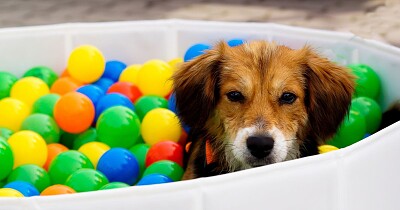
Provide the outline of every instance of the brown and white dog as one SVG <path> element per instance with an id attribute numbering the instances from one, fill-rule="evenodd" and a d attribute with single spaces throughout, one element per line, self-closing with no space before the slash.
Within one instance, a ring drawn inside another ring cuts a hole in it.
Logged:
<path id="1" fill-rule="evenodd" d="M 322 144 L 334 134 L 348 111 L 354 89 L 354 77 L 348 69 L 319 56 L 308 47 L 297 50 L 264 41 L 252 41 L 236 47 L 230 47 L 223 41 L 204 54 L 182 65 L 173 77 L 178 114 L 182 122 L 191 127 L 188 139 L 191 143 L 187 156 L 187 167 L 183 179 L 190 179 L 221 174 L 279 162 L 316 154 L 318 145 Z"/>

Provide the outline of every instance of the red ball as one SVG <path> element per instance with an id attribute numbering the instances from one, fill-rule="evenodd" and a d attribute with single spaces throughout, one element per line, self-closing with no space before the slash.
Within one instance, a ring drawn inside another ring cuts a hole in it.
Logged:
<path id="1" fill-rule="evenodd" d="M 183 167 L 183 147 L 177 143 L 172 141 L 163 141 L 155 144 L 150 148 L 146 156 L 146 161 L 145 163 L 146 167 L 147 167 L 153 163 L 162 160 L 169 160 L 174 162 L 178 164 L 182 167 Z"/>
<path id="2" fill-rule="evenodd" d="M 139 98 L 143 95 L 142 94 L 138 87 L 135 85 L 129 82 L 116 82 L 108 89 L 107 93 L 119 93 L 124 95 L 129 98 L 132 103 L 133 103 Z"/>

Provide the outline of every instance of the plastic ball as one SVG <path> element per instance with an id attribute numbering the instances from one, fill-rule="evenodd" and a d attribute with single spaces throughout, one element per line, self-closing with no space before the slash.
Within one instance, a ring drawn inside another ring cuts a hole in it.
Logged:
<path id="1" fill-rule="evenodd" d="M 42 167 L 46 161 L 47 157 L 47 148 L 45 140 L 38 134 L 32 131 L 19 131 L 13 134 L 8 140 L 8 142 L 13 152 L 14 162 L 14 168 L 24 164 L 34 164 Z"/>
<path id="2" fill-rule="evenodd" d="M 19 79 L 18 78 L 12 74 L 7 72 L 0 72 L 0 99 L 2 99 L 10 96 L 10 91 L 15 82 Z"/>
<path id="3" fill-rule="evenodd" d="M 130 185 L 134 184 L 137 180 L 139 175 L 139 166 L 138 162 L 133 154 L 129 150 L 122 148 L 112 148 L 103 154 L 98 163 L 97 170 L 101 171 L 107 177 L 110 182 L 122 182 Z"/>
<path id="4" fill-rule="evenodd" d="M 76 91 L 85 95 L 91 100 L 94 105 L 95 106 L 96 106 L 99 99 L 105 95 L 105 93 L 99 86 L 93 85 L 86 85 L 77 89 Z"/>
<path id="5" fill-rule="evenodd" d="M 144 172 L 143 177 L 147 176 L 151 174 L 161 174 L 166 176 L 170 178 L 174 181 L 179 181 L 181 180 L 184 173 L 184 171 L 182 167 L 178 164 L 172 161 L 167 160 L 163 160 L 154 163 L 148 167 L 147 168 Z"/>
<path id="6" fill-rule="evenodd" d="M 57 143 L 52 143 L 47 145 L 48 152 L 48 156 L 46 161 L 43 167 L 47 171 L 52 161 L 57 155 L 61 153 L 70 150 L 67 147 L 61 144 Z"/>
<path id="7" fill-rule="evenodd" d="M 153 145 L 161 141 L 172 140 L 170 141 L 178 142 L 181 134 L 181 128 L 179 120 L 177 116 L 171 111 L 167 109 L 161 108 L 157 108 L 148 112 L 144 118 L 141 125 L 141 133 L 144 140 L 148 145 Z"/>
<path id="8" fill-rule="evenodd" d="M 167 108 L 168 106 L 168 102 L 165 98 L 158 96 L 143 96 L 137 100 L 135 104 L 135 111 L 141 121 L 142 121 L 146 114 L 150 111 L 156 108 Z"/>
<path id="9" fill-rule="evenodd" d="M 113 61 L 107 61 L 106 63 L 105 70 L 102 76 L 104 78 L 108 78 L 112 80 L 114 82 L 118 81 L 119 78 L 121 74 L 126 67 L 126 63 L 125 65 L 123 62 L 115 60 L 111 60 Z"/>
<path id="10" fill-rule="evenodd" d="M 100 188 L 99 190 L 105 190 L 114 189 L 127 187 L 131 186 L 127 184 L 122 182 L 112 182 L 110 183 L 109 183 Z"/>
<path id="11" fill-rule="evenodd" d="M 0 137 L 0 161 L 1 165 L 0 170 L 0 180 L 6 179 L 5 178 L 9 175 L 13 168 L 14 163 L 13 154 L 10 146 L 4 137 Z"/>
<path id="12" fill-rule="evenodd" d="M 7 128 L 0 128 L 0 137 L 2 137 L 7 140 L 13 133 L 13 131 Z"/>
<path id="13" fill-rule="evenodd" d="M 351 109 L 360 112 L 361 115 L 365 117 L 367 129 L 366 132 L 369 133 L 373 133 L 378 130 L 379 127 L 381 122 L 382 116 L 382 112 L 380 107 L 376 101 L 370 98 L 366 97 L 358 97 L 353 99 L 351 105 Z"/>
<path id="14" fill-rule="evenodd" d="M 58 79 L 58 76 L 56 72 L 55 74 L 55 71 L 48 67 L 44 66 L 38 66 L 30 69 L 22 76 L 25 77 L 30 77 L 30 76 L 38 78 L 44 81 L 48 86 L 49 87 L 51 87 L 54 82 Z"/>
<path id="15" fill-rule="evenodd" d="M 118 147 L 129 148 L 133 146 L 137 141 L 139 137 L 140 133 L 140 121 L 136 114 L 131 110 L 125 107 L 121 106 L 118 106 L 107 109 L 102 115 L 101 114 L 98 120 L 96 129 L 98 134 L 98 140 L 112 147 Z"/>
<path id="16" fill-rule="evenodd" d="M 355 96 L 359 97 L 362 96 L 368 97 L 374 99 L 374 100 L 378 99 L 378 97 L 380 93 L 381 87 L 381 83 L 379 77 L 375 71 L 370 67 L 366 65 L 362 64 L 356 64 L 354 65 L 350 65 L 349 67 L 355 75 L 357 77 L 356 81 L 356 85 Z"/>
<path id="17" fill-rule="evenodd" d="M 57 184 L 55 185 L 49 186 L 49 187 L 42 191 L 40 195 L 43 196 L 57 195 L 66 194 L 71 194 L 76 193 L 76 191 L 70 187 L 65 185 Z"/>
<path id="18" fill-rule="evenodd" d="M 166 176 L 161 174 L 152 174 L 145 176 L 135 185 L 140 186 L 147 185 L 160 184 L 173 182 L 173 180 Z"/>
<path id="19" fill-rule="evenodd" d="M 170 93 L 172 89 L 172 82 L 171 77 L 173 73 L 170 65 L 160 60 L 151 60 L 143 64 L 138 73 L 137 78 L 137 84 L 141 92 L 145 95 L 157 95 L 163 97 Z"/>
<path id="20" fill-rule="evenodd" d="M 16 131 L 20 130 L 20 127 L 24 119 L 29 115 L 31 111 L 29 107 L 23 102 L 17 99 L 9 98 L 5 98 L 1 100 L 0 101 L 0 127 L 3 127 L 11 130 L 15 132 Z"/>
<path id="21" fill-rule="evenodd" d="M 134 64 L 127 67 L 123 70 L 119 78 L 119 81 L 122 82 L 129 82 L 136 85 L 137 83 L 137 76 L 139 69 L 140 71 L 141 65 Z"/>
<path id="22" fill-rule="evenodd" d="M 0 191 L 0 197 L 24 197 L 24 195 L 20 192 L 17 190 L 9 188 L 1 188 Z"/>
<path id="23" fill-rule="evenodd" d="M 51 117 L 53 117 L 53 115 L 54 107 L 56 103 L 60 98 L 61 97 L 57 94 L 46 94 L 34 102 L 32 109 L 32 113 L 38 113 L 45 114 Z"/>
<path id="24" fill-rule="evenodd" d="M 140 170 L 139 172 L 140 176 L 142 175 L 146 167 L 145 163 L 147 154 L 149 149 L 150 149 L 150 146 L 146 144 L 142 143 L 141 144 L 137 144 L 129 149 L 129 150 L 135 157 L 138 162 Z"/>
<path id="25" fill-rule="evenodd" d="M 72 149 L 77 150 L 82 146 L 85 144 L 92 142 L 97 142 L 97 131 L 95 128 L 91 127 L 90 128 L 82 133 L 79 134 L 74 138 L 72 146 Z"/>
<path id="26" fill-rule="evenodd" d="M 66 94 L 67 93 L 77 90 L 82 83 L 79 82 L 75 80 L 70 77 L 61 77 L 54 82 L 50 89 L 50 92 L 53 93 L 57 94 L 61 96 Z"/>
<path id="27" fill-rule="evenodd" d="M 26 197 L 37 196 L 39 195 L 39 191 L 32 185 L 29 183 L 22 181 L 13 181 L 15 182 L 11 182 L 5 185 L 4 188 L 9 188 L 14 189 L 20 192 Z"/>
<path id="28" fill-rule="evenodd" d="M 72 133 L 80 133 L 84 131 L 89 128 L 93 121 L 95 116 L 95 111 L 94 106 L 90 99 L 86 96 L 80 93 L 74 92 L 63 95 L 57 102 L 54 108 L 54 117 L 56 121 L 60 128 L 67 132 Z"/>
<path id="29" fill-rule="evenodd" d="M 83 168 L 76 171 L 69 176 L 65 183 L 65 185 L 70 187 L 76 191 L 77 192 L 86 192 L 99 190 L 100 188 L 109 183 L 108 179 L 107 178 L 104 174 L 99 171 L 92 169 Z"/>
<path id="30" fill-rule="evenodd" d="M 67 67 L 69 74 L 75 79 L 84 83 L 91 83 L 99 79 L 103 75 L 105 68 L 105 60 L 101 52 L 96 47 L 88 45 L 84 45 L 76 48 L 72 51 L 69 57 Z"/>
<path id="31" fill-rule="evenodd" d="M 182 64 L 184 62 L 183 58 L 177 57 L 179 58 L 175 58 L 168 61 L 168 63 L 171 67 L 173 72 L 175 72 L 177 69 L 178 65 Z"/>
<path id="32" fill-rule="evenodd" d="M 230 40 L 226 43 L 231 47 L 233 47 L 241 45 L 244 43 L 244 40 L 240 39 L 233 39 L 231 40 Z"/>
<path id="33" fill-rule="evenodd" d="M 366 132 L 366 122 L 365 117 L 363 117 L 360 113 L 353 110 L 350 110 L 349 115 L 347 118 L 346 116 L 344 121 L 339 128 L 338 131 L 332 139 L 328 141 L 327 142 L 326 144 L 332 145 L 339 148 L 343 148 L 353 144 L 361 140 L 364 136 Z"/>
<path id="34" fill-rule="evenodd" d="M 340 149 L 336 147 L 331 145 L 322 145 L 318 147 L 319 153 L 320 154 L 322 154 L 337 150 L 338 150 Z"/>
<path id="35" fill-rule="evenodd" d="M 176 97 L 175 93 L 172 93 L 169 98 L 168 101 L 168 109 L 175 113 L 177 113 L 176 104 Z"/>
<path id="36" fill-rule="evenodd" d="M 97 166 L 98 162 L 100 158 L 104 153 L 110 149 L 111 148 L 107 145 L 101 142 L 90 142 L 81 146 L 78 151 L 82 153 L 88 157 L 92 163 L 95 169 Z"/>
<path id="37" fill-rule="evenodd" d="M 51 183 L 56 184 L 64 184 L 68 177 L 74 172 L 82 168 L 88 168 L 93 169 L 94 167 L 89 158 L 80 152 L 73 150 L 68 150 L 70 151 L 63 152 L 56 156 L 51 163 L 48 171 L 51 181 Z"/>
<path id="38" fill-rule="evenodd" d="M 109 88 L 113 83 L 114 85 L 114 83 L 111 79 L 105 78 L 100 78 L 100 79 L 93 83 L 93 85 L 97 86 L 98 87 L 104 91 L 105 92 L 107 92 Z"/>
<path id="39" fill-rule="evenodd" d="M 50 186 L 50 178 L 48 174 L 43 168 L 33 164 L 25 164 L 15 168 L 9 176 L 7 180 L 8 182 L 19 181 L 24 181 L 29 183 L 33 185 L 40 192 L 49 186 Z"/>
<path id="40" fill-rule="evenodd" d="M 129 82 L 117 82 L 111 86 L 110 87 L 107 92 L 108 93 L 119 93 L 129 98 L 132 103 L 134 103 L 138 98 L 142 96 L 142 94 L 137 86 Z"/>
<path id="41" fill-rule="evenodd" d="M 179 164 L 182 168 L 183 166 L 183 150 L 182 146 L 175 142 L 169 141 L 162 141 L 164 142 L 159 142 L 153 145 L 149 150 L 146 157 L 146 167 L 147 167 L 154 163 L 158 161 L 165 160 L 169 160 Z"/>
<path id="42" fill-rule="evenodd" d="M 28 106 L 32 106 L 35 101 L 42 96 L 48 94 L 49 92 L 49 88 L 46 83 L 42 80 L 35 77 L 26 77 L 21 79 L 16 82 L 15 83 L 11 89 L 10 93 L 10 97 L 21 100 L 21 101 L 25 102 Z"/>
<path id="43" fill-rule="evenodd" d="M 203 44 L 199 43 L 199 44 L 192 45 L 185 53 L 184 57 L 184 61 L 187 62 L 203 54 L 208 50 L 211 49 L 211 46 L 207 44 Z"/>
<path id="44" fill-rule="evenodd" d="M 102 97 L 98 102 L 96 106 L 96 122 L 98 118 L 105 110 L 106 110 L 111 107 L 118 106 L 123 106 L 128 108 L 132 110 L 133 112 L 135 109 L 133 103 L 125 96 L 119 93 L 109 93 Z"/>
<path id="45" fill-rule="evenodd" d="M 21 130 L 29 130 L 33 131 L 42 136 L 42 137 L 46 142 L 47 144 L 60 142 L 59 141 L 60 135 L 60 130 L 57 124 L 52 117 L 49 116 L 44 114 L 33 114 L 29 116 L 23 121 L 23 122 L 21 126 Z"/>

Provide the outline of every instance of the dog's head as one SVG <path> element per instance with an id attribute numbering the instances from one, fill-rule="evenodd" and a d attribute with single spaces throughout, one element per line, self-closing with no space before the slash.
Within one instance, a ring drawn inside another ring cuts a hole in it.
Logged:
<path id="1" fill-rule="evenodd" d="M 301 147 L 307 141 L 316 141 L 321 143 L 334 134 L 348 111 L 354 87 L 353 77 L 346 68 L 339 66 L 316 54 L 308 47 L 298 50 L 293 50 L 287 47 L 263 41 L 254 41 L 235 47 L 230 47 L 221 42 L 213 49 L 187 63 L 183 64 L 174 76 L 174 88 L 178 113 L 182 121 L 196 131 L 205 133 L 208 137 L 217 154 L 235 170 L 258 166 L 282 161 L 297 158 Z"/>

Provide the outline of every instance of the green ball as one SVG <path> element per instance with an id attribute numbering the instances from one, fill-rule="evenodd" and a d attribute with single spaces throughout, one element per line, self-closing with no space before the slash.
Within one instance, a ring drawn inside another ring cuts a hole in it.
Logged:
<path id="1" fill-rule="evenodd" d="M 47 95 L 42 96 L 38 99 L 37 99 L 33 105 L 32 109 L 32 113 L 39 113 L 49 115 L 49 116 L 53 117 L 53 113 L 54 107 L 56 103 L 60 98 L 61 97 L 57 94 L 45 94 Z"/>
<path id="2" fill-rule="evenodd" d="M 138 117 L 131 109 L 121 106 L 117 106 L 106 109 L 100 116 L 97 122 L 97 128 L 98 140 L 112 147 L 121 147 L 127 149 L 133 146 L 137 141 L 139 137 L 140 133 L 140 121 Z"/>
<path id="3" fill-rule="evenodd" d="M 12 87 L 14 84 L 18 79 L 17 77 L 7 72 L 0 72 L 0 99 L 2 99 L 10 96 L 10 91 Z"/>
<path id="4" fill-rule="evenodd" d="M 112 182 L 110 183 L 109 183 L 101 187 L 100 190 L 105 190 L 114 189 L 127 187 L 131 186 L 127 184 L 122 182 Z"/>
<path id="5" fill-rule="evenodd" d="M 150 146 L 144 143 L 140 143 L 142 144 L 137 144 L 129 149 L 131 153 L 135 156 L 139 164 L 140 171 L 139 176 L 140 178 L 144 172 L 145 168 L 145 162 L 147 153 L 150 147 Z"/>
<path id="6" fill-rule="evenodd" d="M 42 168 L 36 165 L 32 164 L 26 164 L 18 167 L 14 169 L 8 178 L 7 182 L 19 181 L 23 181 L 27 182 L 31 184 L 37 188 L 39 192 L 43 191 L 45 189 L 50 186 L 51 182 L 50 183 L 50 178 L 47 172 Z"/>
<path id="7" fill-rule="evenodd" d="M 69 176 L 65 183 L 65 185 L 70 187 L 73 189 L 77 192 L 86 192 L 99 190 L 100 188 L 109 183 L 108 180 L 104 174 L 99 171 L 92 169 L 83 168 L 76 171 Z"/>
<path id="8" fill-rule="evenodd" d="M 4 188 L 3 187 L 6 183 L 7 185 L 6 181 L 7 180 L 0 180 L 0 188 Z"/>
<path id="9" fill-rule="evenodd" d="M 138 99 L 135 104 L 135 111 L 141 121 L 142 121 L 144 117 L 147 113 L 153 109 L 158 108 L 168 108 L 168 102 L 165 98 L 158 96 L 146 95 L 148 96 L 143 96 Z"/>
<path id="10" fill-rule="evenodd" d="M 38 66 L 28 70 L 23 76 L 23 77 L 27 77 L 32 76 L 41 79 L 48 85 L 49 89 L 58 78 L 58 76 L 51 68 L 43 66 Z"/>
<path id="11" fill-rule="evenodd" d="M 52 182 L 52 184 L 65 184 L 65 182 L 70 175 L 76 171 L 83 168 L 88 168 L 93 169 L 94 167 L 89 158 L 80 152 L 74 150 L 70 150 L 61 153 L 54 158 L 50 165 L 48 170 L 50 178 Z"/>
<path id="12" fill-rule="evenodd" d="M 60 138 L 60 130 L 57 124 L 53 118 L 47 115 L 43 114 L 33 114 L 29 116 L 28 116 L 23 122 L 21 126 L 21 130 L 30 130 L 35 132 L 42 136 L 44 140 L 45 140 L 47 144 L 56 143 L 58 143 Z"/>
<path id="13" fill-rule="evenodd" d="M 0 138 L 0 180 L 2 180 L 8 177 L 8 176 L 11 172 L 13 168 L 14 160 L 12 151 L 10 146 L 5 138 L 1 137 Z"/>
<path id="14" fill-rule="evenodd" d="M 90 128 L 82 133 L 78 134 L 74 140 L 73 143 L 73 148 L 71 149 L 77 150 L 83 145 L 90 142 L 94 142 L 97 141 L 97 131 L 95 128 L 91 127 Z"/>
<path id="15" fill-rule="evenodd" d="M 7 140 L 8 140 L 8 139 L 13 133 L 13 131 L 7 128 L 0 128 L 0 137 L 2 137 Z"/>
<path id="16" fill-rule="evenodd" d="M 357 64 L 355 65 L 350 65 L 349 67 L 356 76 L 356 84 L 355 97 L 358 97 L 363 96 L 371 98 L 375 100 L 377 100 L 380 93 L 381 87 L 381 83 L 379 77 L 375 71 L 370 67 L 366 65 L 362 64 Z"/>
<path id="17" fill-rule="evenodd" d="M 343 148 L 351 145 L 361 140 L 365 136 L 367 127 L 366 126 L 366 121 L 365 117 L 360 114 L 362 113 L 352 110 L 350 110 L 349 114 L 344 120 L 335 136 L 330 140 L 325 144 L 327 144 L 335 146 L 339 148 Z"/>
<path id="18" fill-rule="evenodd" d="M 182 167 L 178 164 L 172 161 L 166 160 L 161 160 L 163 161 L 158 161 L 152 164 L 144 171 L 143 176 L 144 177 L 151 174 L 160 174 L 164 175 L 168 177 L 174 181 L 179 181 L 181 180 L 184 173 L 184 171 Z"/>
<path id="19" fill-rule="evenodd" d="M 352 109 L 358 112 L 363 116 L 365 117 L 367 130 L 366 128 L 367 133 L 371 134 L 378 130 L 379 127 L 381 122 L 382 116 L 382 112 L 380 107 L 376 101 L 370 98 L 366 97 L 358 97 L 353 99 L 351 105 L 351 109 Z"/>

